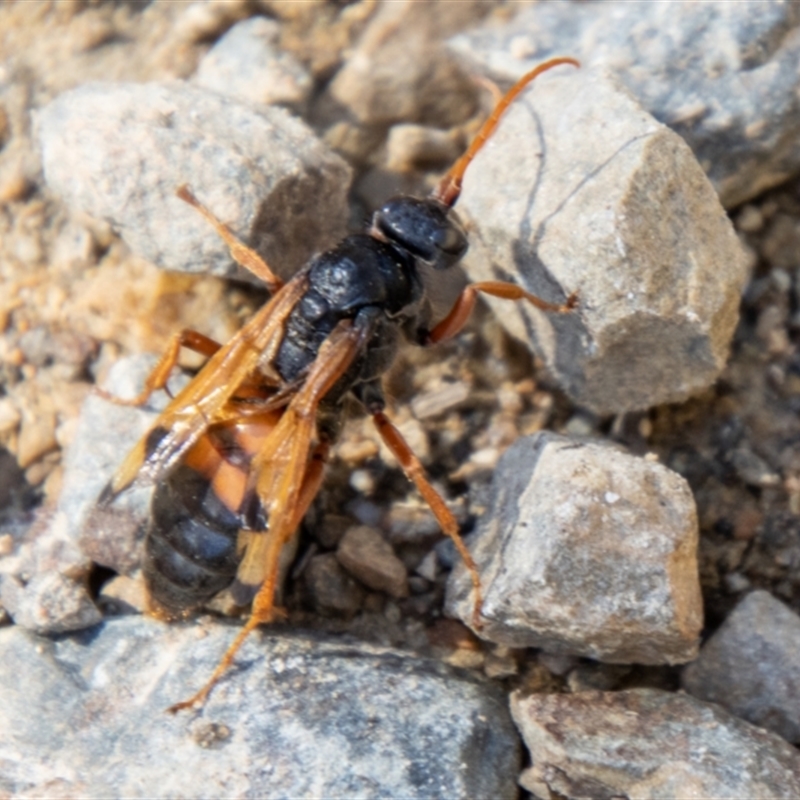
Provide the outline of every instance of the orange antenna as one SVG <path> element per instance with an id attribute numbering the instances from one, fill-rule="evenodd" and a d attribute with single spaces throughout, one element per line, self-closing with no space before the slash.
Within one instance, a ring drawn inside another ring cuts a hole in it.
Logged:
<path id="1" fill-rule="evenodd" d="M 470 163 L 478 152 L 493 133 L 503 113 L 523 89 L 540 74 L 558 65 L 567 64 L 580 67 L 580 62 L 570 57 L 556 57 L 543 62 L 520 78 L 498 103 L 489 117 L 478 132 L 467 151 L 461 156 L 442 179 L 432 194 L 433 198 L 438 200 L 448 207 L 452 207 L 460 195 L 464 173 Z"/>

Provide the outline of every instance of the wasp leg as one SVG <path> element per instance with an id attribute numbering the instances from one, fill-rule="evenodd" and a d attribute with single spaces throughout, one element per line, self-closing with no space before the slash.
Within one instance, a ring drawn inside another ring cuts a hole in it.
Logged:
<path id="1" fill-rule="evenodd" d="M 556 313 L 568 313 L 578 306 L 578 292 L 573 292 L 562 305 L 550 303 L 512 283 L 496 281 L 488 281 L 467 285 L 445 318 L 423 337 L 422 344 L 429 345 L 444 341 L 454 336 L 463 328 L 475 306 L 479 292 L 503 299 L 518 300 L 526 300 L 541 310 Z"/>
<path id="2" fill-rule="evenodd" d="M 265 557 L 270 565 L 267 578 L 255 597 L 251 614 L 247 622 L 228 649 L 205 685 L 189 699 L 170 706 L 166 711 L 173 713 L 204 703 L 213 688 L 232 664 L 236 654 L 247 637 L 258 625 L 271 622 L 284 617 L 284 610 L 275 606 L 274 601 L 280 567 L 280 554 L 286 542 L 268 532 L 259 532 L 253 536 L 270 537 L 270 545 Z M 325 465 L 330 447 L 326 441 L 318 445 L 313 454 L 299 493 L 298 501 L 287 525 L 293 532 L 297 529 L 319 490 L 323 478 Z"/>
<path id="3" fill-rule="evenodd" d="M 214 355 L 222 347 L 219 343 L 195 331 L 187 329 L 174 335 L 167 348 L 146 380 L 144 388 L 136 397 L 129 399 L 120 398 L 99 387 L 94 390 L 99 396 L 118 405 L 131 406 L 143 406 L 154 392 L 165 388 L 171 372 L 177 363 L 181 348 L 187 348 L 207 357 Z"/>
<path id="4" fill-rule="evenodd" d="M 389 420 L 382 411 L 375 411 L 372 415 L 374 423 L 381 437 L 398 461 L 405 474 L 416 486 L 431 509 L 445 534 L 452 539 L 469 573 L 474 588 L 475 598 L 472 621 L 473 627 L 479 629 L 483 626 L 480 617 L 482 604 L 482 590 L 476 565 L 460 536 L 458 523 L 440 495 L 427 480 L 422 464 L 410 448 L 398 430 Z"/>
<path id="5" fill-rule="evenodd" d="M 265 283 L 272 295 L 285 284 L 271 269 L 256 251 L 246 245 L 237 238 L 226 224 L 221 221 L 208 209 L 197 200 L 186 185 L 179 187 L 176 193 L 178 197 L 193 207 L 208 221 L 228 246 L 231 257 L 239 264 Z"/>

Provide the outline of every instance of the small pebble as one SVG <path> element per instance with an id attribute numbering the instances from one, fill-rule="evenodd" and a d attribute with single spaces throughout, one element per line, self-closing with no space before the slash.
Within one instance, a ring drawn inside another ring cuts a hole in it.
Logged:
<path id="1" fill-rule="evenodd" d="M 201 61 L 194 79 L 198 85 L 232 97 L 243 102 L 255 104 L 282 104 L 302 108 L 308 99 L 313 88 L 312 78 L 303 65 L 288 52 L 281 51 L 279 46 L 280 26 L 276 21 L 261 17 L 253 17 L 236 24 L 221 37 Z"/>
<path id="2" fill-rule="evenodd" d="M 340 564 L 352 575 L 369 588 L 378 591 L 382 591 L 396 598 L 408 597 L 409 592 L 408 579 L 405 567 L 395 553 L 391 546 L 376 529 L 368 526 L 357 526 L 349 529 L 339 543 L 336 554 Z"/>
<path id="3" fill-rule="evenodd" d="M 341 566 L 334 553 L 326 553 L 312 557 L 303 575 L 305 585 L 316 608 L 322 613 L 333 613 L 351 616 L 361 608 L 366 592 Z"/>

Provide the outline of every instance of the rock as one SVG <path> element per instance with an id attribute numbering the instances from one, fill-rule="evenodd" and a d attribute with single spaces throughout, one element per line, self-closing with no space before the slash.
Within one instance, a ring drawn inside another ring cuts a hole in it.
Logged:
<path id="1" fill-rule="evenodd" d="M 2 397 L 0 400 L 0 441 L 10 438 L 10 434 L 16 432 L 20 425 L 22 419 L 22 415 L 14 401 L 7 397 Z M 11 482 L 5 479 L 4 470 L 0 469 L 0 474 L 3 474 L 3 479 L 0 483 L 0 496 L 3 500 L 2 504 L 4 507 L 7 503 L 5 497 L 7 493 L 6 484 Z M 15 467 L 18 466 L 14 458 Z"/>
<path id="2" fill-rule="evenodd" d="M 413 571 L 427 582 L 433 583 L 436 579 L 439 570 L 438 559 L 434 549 L 427 553 Z"/>
<path id="3" fill-rule="evenodd" d="M 351 616 L 361 608 L 366 592 L 342 567 L 333 552 L 314 556 L 310 559 L 303 574 L 306 588 L 316 609 L 322 613 L 333 613 Z"/>
<path id="4" fill-rule="evenodd" d="M 425 165 L 440 164 L 447 166 L 456 161 L 466 147 L 458 130 L 447 130 L 412 124 L 396 124 L 389 130 L 386 142 L 386 169 L 392 172 L 406 173 Z"/>
<path id="5" fill-rule="evenodd" d="M 472 391 L 472 385 L 466 381 L 448 382 L 440 381 L 424 391 L 417 394 L 411 399 L 410 406 L 415 418 L 422 421 L 436 417 L 459 407 L 469 401 Z"/>
<path id="6" fill-rule="evenodd" d="M 762 488 L 774 487 L 780 485 L 781 481 L 780 475 L 773 471 L 765 460 L 752 451 L 747 445 L 738 446 L 731 454 L 730 462 L 737 475 L 744 483 Z"/>
<path id="7" fill-rule="evenodd" d="M 38 408 L 39 413 L 31 413 L 31 409 L 26 409 L 22 416 L 17 448 L 17 462 L 21 469 L 27 468 L 46 454 L 57 449 L 58 445 L 55 434 L 57 423 L 57 417 L 54 411 Z"/>
<path id="8" fill-rule="evenodd" d="M 517 338 L 530 343 L 574 401 L 598 413 L 620 413 L 684 399 L 713 383 L 726 362 L 747 270 L 744 252 L 711 186 L 686 145 L 678 136 L 654 120 L 623 90 L 601 73 L 564 66 L 541 78 L 505 113 L 495 134 L 468 168 L 457 210 L 471 230 L 469 251 L 463 263 L 472 280 L 512 280 L 550 302 L 562 303 L 571 292 L 579 292 L 579 308 L 568 314 L 543 313 L 529 304 L 488 299 L 503 325 Z"/>
<path id="9" fill-rule="evenodd" d="M 370 589 L 383 592 L 397 598 L 403 598 L 409 596 L 409 588 L 407 572 L 403 562 L 395 555 L 394 550 L 377 529 L 367 526 L 357 526 L 349 529 L 339 543 L 336 556 L 340 564 L 354 577 Z"/>
<path id="10" fill-rule="evenodd" d="M 97 353 L 97 344 L 90 336 L 67 330 L 54 332 L 43 324 L 23 332 L 19 338 L 18 345 L 24 356 L 26 363 L 39 367 L 45 367 L 54 363 L 70 365 L 76 367 L 78 374 L 86 370 L 90 361 Z M 71 380 L 79 380 L 77 376 Z"/>
<path id="11" fill-rule="evenodd" d="M 660 798 L 695 798 L 699 800 L 750 800 L 754 798 L 795 798 L 800 792 L 800 755 L 782 739 L 735 718 L 717 706 L 701 702 L 688 696 L 650 689 L 615 692 L 584 692 L 577 694 L 536 694 L 523 698 L 518 691 L 511 695 L 511 711 L 532 757 L 533 765 L 524 771 L 519 783 L 539 798 L 562 796 L 571 798 L 620 797 L 653 800 Z"/>
<path id="12" fill-rule="evenodd" d="M 348 797 L 383 798 L 516 797 L 515 776 L 521 754 L 502 690 L 435 662 L 376 647 L 277 634 L 252 635 L 202 711 L 169 716 L 164 709 L 196 688 L 210 673 L 238 628 L 212 624 L 204 633 L 194 625 L 165 625 L 138 617 L 121 617 L 78 636 L 46 641 L 13 628 L 0 629 L 0 725 L 5 732 L 3 778 L 5 792 L 50 795 L 49 783 L 59 781 L 68 796 L 95 797 L 145 796 L 199 798 L 215 794 L 228 797 Z"/>
<path id="13" fill-rule="evenodd" d="M 331 82 L 329 91 L 334 100 L 347 108 L 360 123 L 370 125 L 390 125 L 396 122 L 417 122 L 444 127 L 463 121 L 474 112 L 476 88 L 469 74 L 460 67 L 456 58 L 441 45 L 441 40 L 481 18 L 490 9 L 479 0 L 466 0 L 456 3 L 419 3 L 414 0 L 400 0 L 381 6 L 372 18 L 350 56 Z"/>
<path id="14" fill-rule="evenodd" d="M 35 116 L 47 184 L 71 206 L 111 222 L 135 253 L 169 269 L 243 277 L 244 271 L 234 265 L 220 237 L 198 213 L 174 195 L 178 187 L 187 183 L 197 197 L 285 276 L 302 266 L 315 253 L 340 238 L 346 219 L 350 171 L 343 161 L 326 149 L 303 123 L 274 106 L 256 109 L 195 86 L 174 82 L 141 84 L 89 83 L 58 97 Z"/>
<path id="15" fill-rule="evenodd" d="M 38 573 L 25 583 L 15 576 L 2 576 L 0 583 L 0 603 L 18 627 L 44 634 L 56 634 L 88 628 L 100 622 L 102 615 L 91 599 L 83 582 L 74 580 L 60 573 Z"/>
<path id="16" fill-rule="evenodd" d="M 140 613 L 146 613 L 148 609 L 148 603 L 147 592 L 144 581 L 140 574 L 137 579 L 126 575 L 118 575 L 104 584 L 98 598 L 98 603 L 105 613 L 111 615 Z"/>
<path id="17" fill-rule="evenodd" d="M 663 664 L 685 662 L 695 657 L 703 619 L 697 562 L 698 522 L 693 498 L 685 479 L 659 464 L 626 454 L 610 444 L 576 441 L 551 433 L 541 433 L 519 440 L 503 456 L 495 473 L 490 506 L 469 549 L 478 566 L 483 592 L 481 637 L 511 647 L 539 647 L 553 653 L 578 655 L 613 663 Z M 471 582 L 464 566 L 457 563 L 448 582 L 446 612 L 471 624 L 474 599 Z"/>
<path id="18" fill-rule="evenodd" d="M 131 447 L 144 435 L 169 399 L 164 393 L 155 393 L 144 409 L 116 405 L 92 393 L 84 401 L 73 439 L 65 451 L 62 489 L 55 512 L 27 537 L 12 560 L 6 559 L 0 568 L 2 602 L 17 625 L 42 633 L 53 633 L 83 629 L 96 624 L 102 618 L 87 589 L 92 561 L 122 574 L 139 567 L 143 533 L 149 514 L 150 488 L 130 490 L 124 493 L 110 507 L 101 509 L 96 506 L 100 493 Z M 104 387 L 116 397 L 133 397 L 138 393 L 155 362 L 151 356 L 137 356 L 123 359 L 113 366 Z M 186 376 L 176 375 L 169 385 L 175 389 L 185 384 Z"/>
<path id="19" fill-rule="evenodd" d="M 183 5 L 175 22 L 172 35 L 176 41 L 181 43 L 207 41 L 221 35 L 229 25 L 239 20 L 247 14 L 246 0 L 213 0 L 209 2 L 193 2 Z"/>
<path id="20" fill-rule="evenodd" d="M 129 489 L 106 508 L 98 508 L 96 504 L 101 492 L 129 451 L 149 429 L 169 399 L 164 392 L 155 392 L 143 408 L 117 405 L 95 394 L 89 395 L 83 406 L 74 438 L 65 455 L 64 481 L 58 505 L 59 512 L 65 515 L 82 551 L 95 562 L 120 573 L 127 573 L 139 566 L 144 527 L 148 518 L 152 487 Z M 126 398 L 136 397 L 156 362 L 152 356 L 131 356 L 113 364 L 103 388 L 116 397 Z M 178 374 L 169 383 L 173 391 L 186 383 L 186 377 Z"/>
<path id="21" fill-rule="evenodd" d="M 301 108 L 305 106 L 313 88 L 312 78 L 303 65 L 289 53 L 279 50 L 280 24 L 264 17 L 253 17 L 237 24 L 219 39 L 199 64 L 195 79 L 197 85 L 249 104 L 280 104 Z"/>
<path id="22" fill-rule="evenodd" d="M 702 648 L 698 659 L 683 669 L 682 684 L 684 689 L 702 700 L 719 703 L 734 714 L 778 734 L 792 743 L 800 743 L 800 617 L 784 604 L 765 591 L 759 590 L 746 595 Z"/>
<path id="23" fill-rule="evenodd" d="M 800 6 L 775 0 L 758 3 L 730 3 L 632 4 L 623 0 L 600 3 L 547 2 L 523 10 L 505 25 L 481 28 L 455 37 L 450 44 L 468 64 L 498 80 L 513 81 L 544 59 L 557 55 L 575 56 L 587 67 L 603 66 L 612 72 L 654 117 L 674 129 L 691 147 L 726 207 L 733 207 L 784 181 L 800 170 L 800 144 L 795 133 L 800 122 L 800 100 L 796 91 L 800 68 Z"/>
<path id="24" fill-rule="evenodd" d="M 611 664 L 583 661 L 570 670 L 567 676 L 567 685 L 572 693 L 590 690 L 597 690 L 610 691 L 618 688 L 623 679 L 630 673 L 633 668 L 629 665 Z"/>
<path id="25" fill-rule="evenodd" d="M 27 537 L 13 553 L 0 560 L 0 604 L 18 626 L 41 633 L 59 633 L 86 628 L 98 623 L 102 616 L 90 597 L 87 587 L 91 564 L 77 546 L 74 535 L 64 514 L 55 513 L 50 520 L 42 519 L 28 532 Z"/>

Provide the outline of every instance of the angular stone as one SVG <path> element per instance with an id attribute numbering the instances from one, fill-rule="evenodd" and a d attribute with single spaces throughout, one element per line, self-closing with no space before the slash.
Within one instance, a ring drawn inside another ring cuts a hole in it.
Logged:
<path id="1" fill-rule="evenodd" d="M 517 441 L 502 457 L 495 474 L 489 508 L 470 547 L 480 575 L 483 593 L 481 637 L 512 647 L 536 646 L 553 653 L 579 655 L 613 663 L 681 663 L 696 657 L 702 623 L 702 607 L 697 564 L 698 522 L 693 498 L 685 479 L 659 464 L 627 454 L 608 444 L 577 441 L 551 433 L 541 433 Z M 470 625 L 475 595 L 465 566 L 457 563 L 449 580 L 445 610 Z"/>
<path id="2" fill-rule="evenodd" d="M 305 584 L 314 605 L 322 614 L 332 612 L 351 617 L 361 608 L 366 592 L 342 567 L 334 553 L 323 553 L 310 558 L 303 574 Z"/>
<path id="3" fill-rule="evenodd" d="M 303 107 L 313 88 L 312 78 L 303 65 L 288 52 L 281 51 L 279 47 L 280 25 L 276 21 L 261 17 L 253 17 L 236 24 L 216 42 L 199 64 L 194 80 L 196 84 L 245 103 L 256 104 L 279 104 Z"/>
<path id="4" fill-rule="evenodd" d="M 136 254 L 168 269 L 243 277 L 244 271 L 234 265 L 220 237 L 198 213 L 174 195 L 178 187 L 187 183 L 199 200 L 259 252 L 275 270 L 285 276 L 300 268 L 315 252 L 334 243 L 345 229 L 350 169 L 318 140 L 306 125 L 279 108 L 267 107 L 256 109 L 202 88 L 177 82 L 144 84 L 90 83 L 61 95 L 35 115 L 47 184 L 69 205 L 112 223 Z"/>
<path id="5" fill-rule="evenodd" d="M 601 798 L 622 797 L 640 800 L 665 800 L 669 798 L 692 798 L 698 800 L 742 800 L 782 798 L 788 800 L 800 795 L 800 753 L 777 736 L 735 718 L 717 705 L 703 703 L 689 696 L 650 689 L 615 692 L 584 692 L 576 694 L 535 694 L 525 698 L 517 691 L 511 697 L 512 714 L 532 755 L 533 766 L 524 771 L 520 783 L 537 797 Z"/>
<path id="6" fill-rule="evenodd" d="M 210 625 L 204 632 L 193 625 L 165 625 L 138 617 L 122 617 L 77 636 L 48 641 L 11 627 L 0 630 L 0 729 L 4 731 L 3 788 L 12 795 L 49 796 L 51 782 L 59 782 L 66 797 L 207 797 L 211 794 L 228 797 L 514 798 L 520 753 L 503 690 L 432 661 L 417 659 L 393 650 L 268 632 L 251 636 L 201 712 L 167 715 L 165 708 L 195 690 L 205 680 L 238 631 L 234 626 Z"/>
<path id="7" fill-rule="evenodd" d="M 682 676 L 683 688 L 700 699 L 718 703 L 734 714 L 755 724 L 773 731 L 794 744 L 800 742 L 800 616 L 766 591 L 758 590 L 746 595 L 702 648 L 698 659 L 684 668 Z"/>
<path id="8" fill-rule="evenodd" d="M 393 597 L 401 598 L 409 596 L 409 589 L 407 572 L 403 563 L 394 552 L 393 548 L 377 530 L 368 526 L 357 526 L 349 529 L 339 543 L 336 555 L 339 562 L 352 576 L 371 589 L 384 592 Z"/>
<path id="9" fill-rule="evenodd" d="M 768 0 L 757 3 L 632 3 L 623 0 L 598 3 L 549 2 L 526 8 L 505 25 L 485 26 L 452 39 L 451 45 L 470 65 L 498 80 L 513 81 L 544 59 L 558 55 L 576 56 L 587 67 L 602 67 L 611 71 L 655 118 L 668 125 L 686 140 L 711 180 L 724 206 L 731 208 L 784 181 L 800 170 L 800 143 L 796 134 L 800 119 L 800 99 L 797 94 L 798 68 L 800 61 L 800 7 L 797 3 Z"/>
<path id="10" fill-rule="evenodd" d="M 713 189 L 683 140 L 642 110 L 633 98 L 602 73 L 563 65 L 541 78 L 506 111 L 495 134 L 467 170 L 457 210 L 470 229 L 470 249 L 463 263 L 472 280 L 512 280 L 550 302 L 562 302 L 571 292 L 579 292 L 579 308 L 568 314 L 543 313 L 529 304 L 489 298 L 489 302 L 510 334 L 531 344 L 573 400 L 598 413 L 619 413 L 682 400 L 713 383 L 726 361 L 747 271 L 744 252 Z"/>

